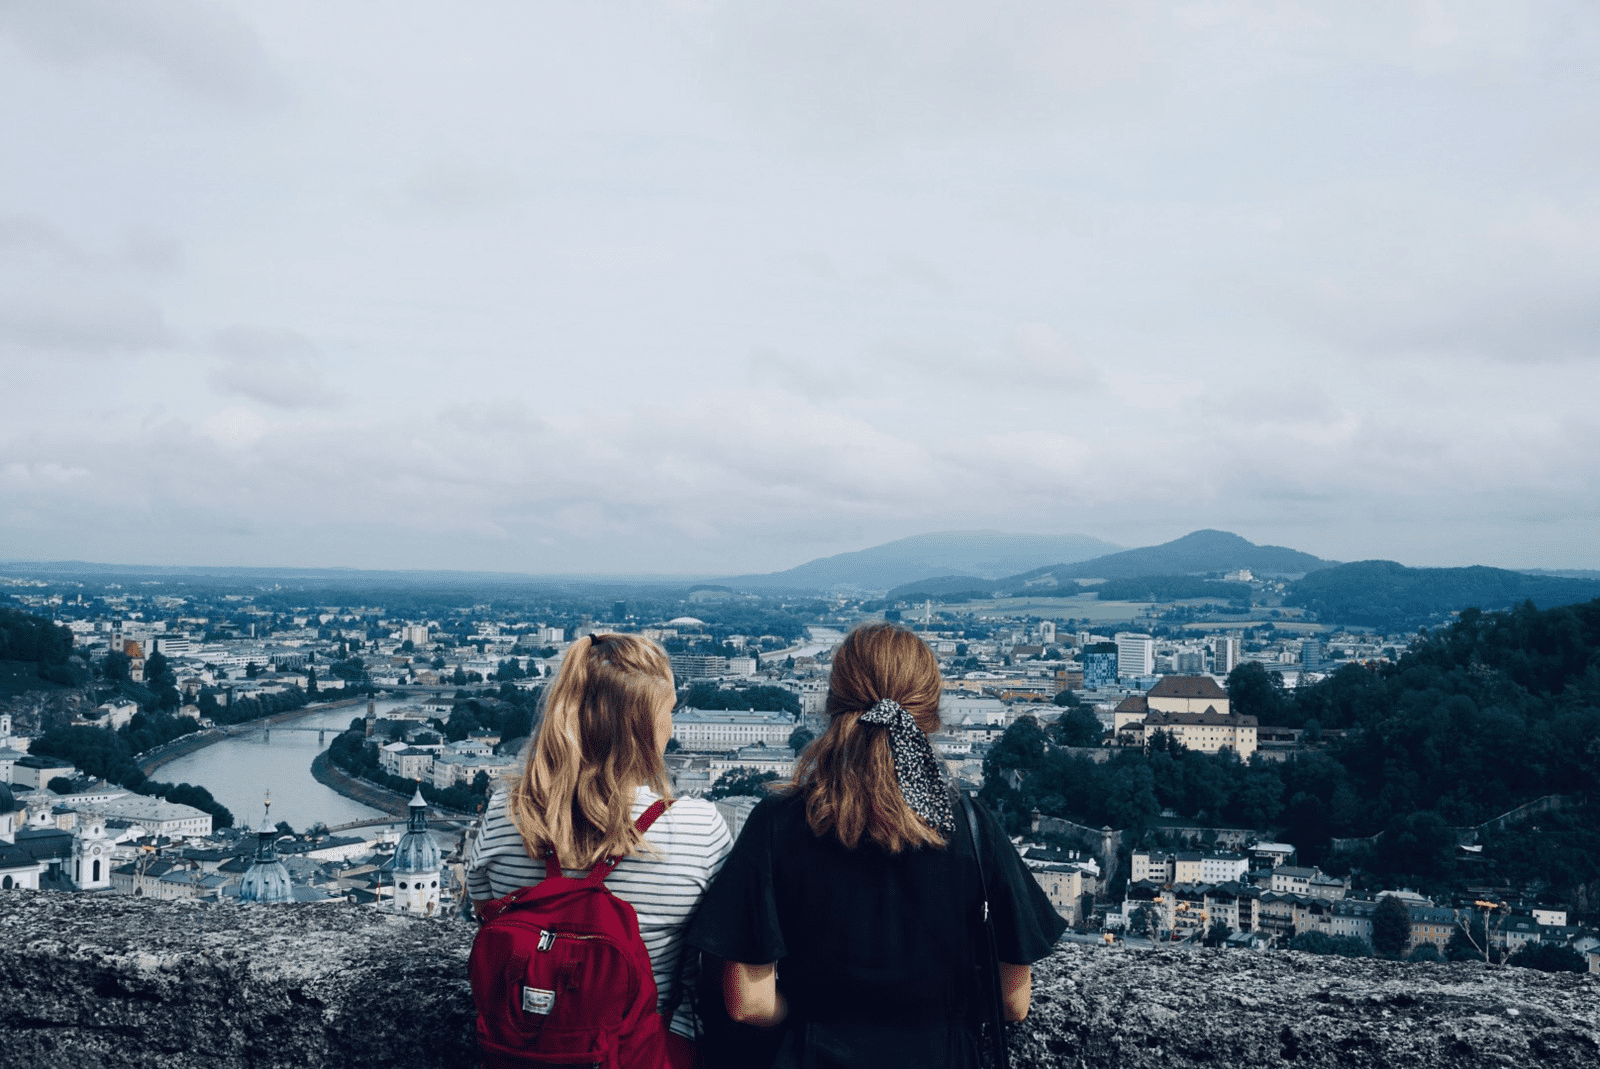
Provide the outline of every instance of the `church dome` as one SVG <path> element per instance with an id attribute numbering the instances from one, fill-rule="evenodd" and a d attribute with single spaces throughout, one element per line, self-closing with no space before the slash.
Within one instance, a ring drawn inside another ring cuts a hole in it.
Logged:
<path id="1" fill-rule="evenodd" d="M 270 829 L 259 833 L 256 858 L 241 879 L 238 898 L 241 903 L 281 904 L 293 901 L 293 889 L 288 871 L 276 854 L 274 839 L 277 831 Z"/>
<path id="2" fill-rule="evenodd" d="M 419 788 L 410 804 L 408 829 L 397 844 L 393 869 L 397 874 L 436 873 L 440 869 L 441 859 L 439 848 L 428 831 L 424 802 Z"/>

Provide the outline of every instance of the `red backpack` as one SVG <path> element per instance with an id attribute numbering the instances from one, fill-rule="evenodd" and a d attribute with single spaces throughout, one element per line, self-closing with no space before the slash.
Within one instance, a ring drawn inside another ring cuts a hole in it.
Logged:
<path id="1" fill-rule="evenodd" d="M 583 878 L 566 878 L 553 851 L 547 857 L 545 879 L 480 907 L 484 922 L 477 933 L 469 959 L 469 974 L 476 1006 L 478 1042 L 485 1069 L 530 1069 L 534 1067 L 590 1067 L 594 1069 L 657 1069 L 666 1064 L 666 1023 L 657 1011 L 658 994 L 650 957 L 641 937 L 634 908 L 604 887 L 603 881 L 618 862 L 617 856 L 604 859 Z M 658 799 L 637 819 L 636 826 L 642 835 L 669 805 Z"/>

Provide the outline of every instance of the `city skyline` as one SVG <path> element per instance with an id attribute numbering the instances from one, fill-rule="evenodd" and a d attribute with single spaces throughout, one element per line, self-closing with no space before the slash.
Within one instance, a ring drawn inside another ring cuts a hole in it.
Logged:
<path id="1" fill-rule="evenodd" d="M 996 4 L 640 2 L 601 12 L 578 5 L 411 6 L 376 21 L 364 4 L 108 3 L 11 4 L 0 15 L 0 91 L 32 105 L 0 117 L 10 156 L 0 180 L 0 364 L 11 400 L 0 436 L 0 559 L 709 577 L 767 572 L 925 532 L 975 529 L 1090 535 L 1133 548 L 1211 527 L 1333 559 L 1600 569 L 1600 432 L 1588 409 L 1600 383 L 1592 325 L 1600 279 L 1600 147 L 1591 135 L 1600 14 L 1579 4 L 1175 4 L 1125 11 Z"/>

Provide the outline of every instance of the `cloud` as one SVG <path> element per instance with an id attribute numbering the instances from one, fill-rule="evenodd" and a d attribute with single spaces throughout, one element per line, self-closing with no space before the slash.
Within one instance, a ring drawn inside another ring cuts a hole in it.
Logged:
<path id="1" fill-rule="evenodd" d="M 113 259 L 93 256 L 55 227 L 32 217 L 0 217 L 0 352 L 46 357 L 57 355 L 104 355 L 141 352 L 179 343 L 159 306 L 126 276 L 126 272 Z"/>
<path id="2" fill-rule="evenodd" d="M 1097 368 L 1079 355 L 1054 327 L 1038 321 L 1016 325 L 1003 342 L 980 347 L 965 346 L 949 342 L 891 342 L 880 348 L 885 364 L 909 370 L 927 383 L 959 383 L 961 389 L 989 392 L 1010 392 L 1042 389 L 1086 395 L 1102 388 L 1103 381 Z"/>
<path id="3" fill-rule="evenodd" d="M 396 212 L 459 213 L 493 208 L 513 200 L 519 195 L 519 184 L 511 174 L 496 170 L 470 167 L 458 164 L 437 163 L 416 174 L 400 188 L 392 203 Z"/>
<path id="4" fill-rule="evenodd" d="M 241 19 L 220 4 L 185 0 L 141 0 L 135 4 L 114 0 L 15 0 L 0 7 L 0 35 L 8 36 L 23 50 L 46 60 L 79 67 L 109 62 L 124 63 L 157 73 L 173 85 L 195 96 L 229 105 L 254 107 L 276 102 L 284 89 L 252 29 Z"/>
<path id="5" fill-rule="evenodd" d="M 208 347 L 221 361 L 208 375 L 208 381 L 214 390 L 225 395 L 242 396 L 272 407 L 287 410 L 335 406 L 343 401 L 342 395 L 330 389 L 321 367 L 322 357 L 310 340 L 295 331 L 236 326 L 217 332 Z"/>

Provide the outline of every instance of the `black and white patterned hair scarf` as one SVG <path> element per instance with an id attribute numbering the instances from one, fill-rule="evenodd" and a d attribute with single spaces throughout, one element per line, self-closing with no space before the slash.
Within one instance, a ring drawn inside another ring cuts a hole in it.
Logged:
<path id="1" fill-rule="evenodd" d="M 911 714 L 895 701 L 883 698 L 859 717 L 862 723 L 887 725 L 899 788 L 909 808 L 942 835 L 949 837 L 955 830 L 955 819 L 951 799 L 951 790 L 945 767 L 935 753 L 927 735 L 919 728 Z"/>

